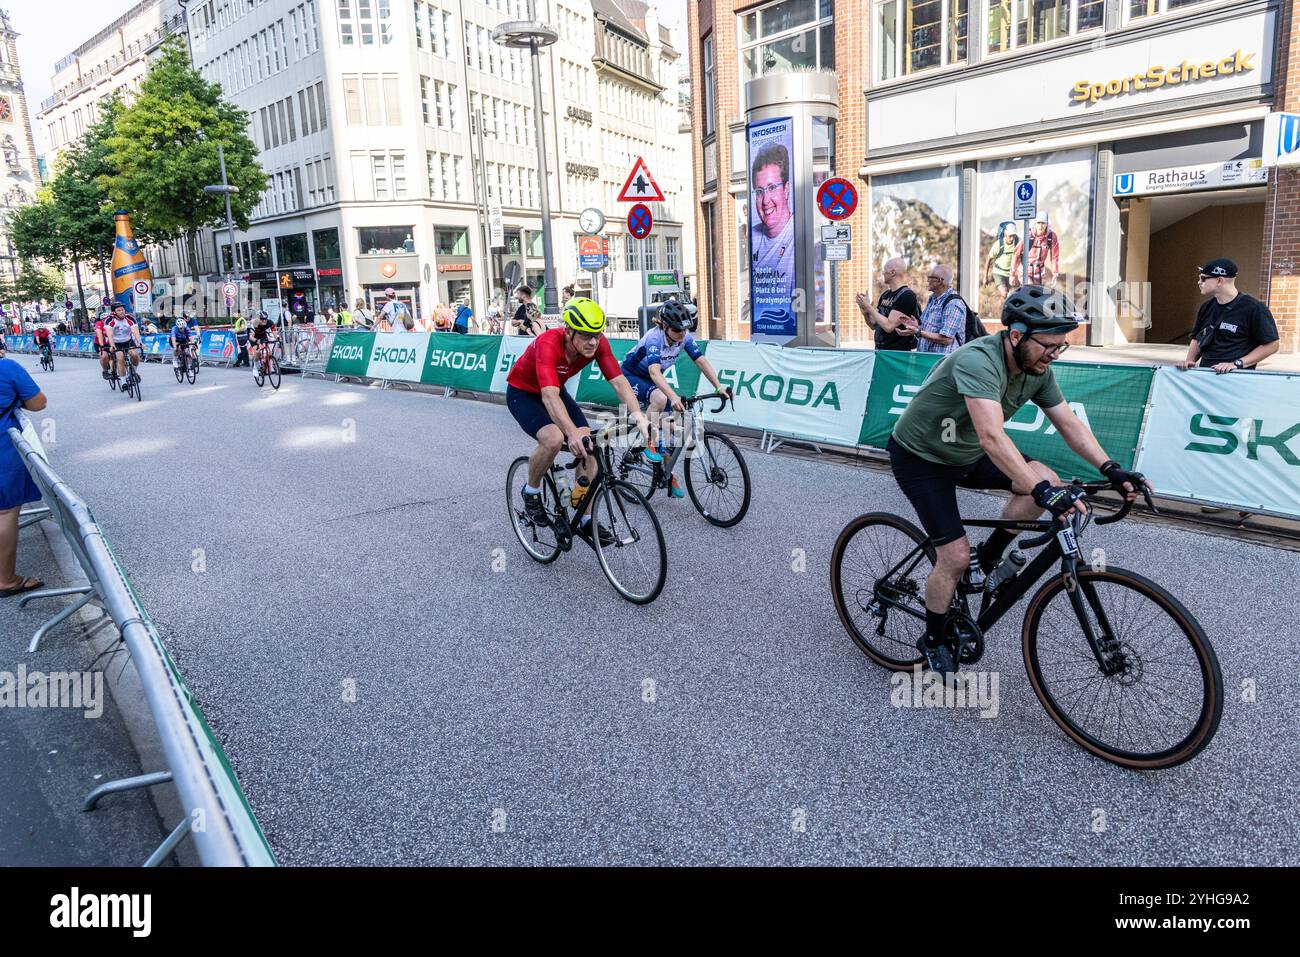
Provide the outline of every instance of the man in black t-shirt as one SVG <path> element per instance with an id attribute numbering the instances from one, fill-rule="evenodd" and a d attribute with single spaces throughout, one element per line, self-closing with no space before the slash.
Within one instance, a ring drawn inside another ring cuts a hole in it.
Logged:
<path id="1" fill-rule="evenodd" d="M 1273 316 L 1262 302 L 1236 289 L 1237 266 L 1230 260 L 1220 258 L 1200 266 L 1198 281 L 1202 292 L 1210 295 L 1198 311 L 1186 359 L 1176 364 L 1179 369 L 1185 370 L 1197 365 L 1204 368 L 1213 368 L 1217 374 L 1252 368 L 1279 349 L 1279 336 Z"/>
<path id="2" fill-rule="evenodd" d="M 881 294 L 877 305 L 873 308 L 866 293 L 857 294 L 856 301 L 869 326 L 874 327 L 875 349 L 902 351 L 916 349 L 915 333 L 921 310 L 916 295 L 903 281 L 906 265 L 900 257 L 887 260 L 883 267 L 884 289 Z"/>

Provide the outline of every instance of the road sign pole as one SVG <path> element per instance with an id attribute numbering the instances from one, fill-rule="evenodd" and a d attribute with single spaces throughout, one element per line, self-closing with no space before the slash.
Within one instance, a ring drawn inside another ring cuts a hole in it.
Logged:
<path id="1" fill-rule="evenodd" d="M 831 314 L 835 338 L 835 348 L 840 349 L 840 331 L 838 301 L 838 262 L 831 262 Z"/>
<path id="2" fill-rule="evenodd" d="M 1022 244 L 1022 285 L 1028 285 L 1028 274 L 1029 276 L 1028 262 L 1030 250 L 1030 237 L 1029 230 L 1031 221 L 1027 219 L 1023 221 Z"/>
<path id="3" fill-rule="evenodd" d="M 649 306 L 648 281 L 648 277 L 646 267 L 646 247 L 647 237 L 643 237 L 640 241 L 641 290 L 642 306 Z"/>

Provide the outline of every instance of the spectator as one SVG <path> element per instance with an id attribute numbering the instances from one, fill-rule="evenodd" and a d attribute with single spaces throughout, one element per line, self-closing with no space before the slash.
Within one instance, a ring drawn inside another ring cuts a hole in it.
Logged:
<path id="1" fill-rule="evenodd" d="M 333 306 L 326 306 L 324 313 L 324 322 L 329 325 L 335 325 L 339 324 L 339 319 Z"/>
<path id="2" fill-rule="evenodd" d="M 516 297 L 518 305 L 513 318 L 517 335 L 530 336 L 535 336 L 544 331 L 540 311 L 533 301 L 533 291 L 528 285 L 520 285 L 516 291 Z"/>
<path id="3" fill-rule="evenodd" d="M 387 287 L 384 292 L 386 302 L 379 309 L 379 323 L 381 331 L 390 331 L 394 332 L 409 331 L 414 330 L 414 320 L 408 308 L 398 300 L 394 287 Z"/>
<path id="4" fill-rule="evenodd" d="M 0 439 L 0 512 L 0 597 L 8 597 L 41 588 L 45 584 L 37 579 L 16 574 L 16 563 L 20 511 L 23 504 L 41 501 L 41 492 L 32 480 L 20 456 L 7 435 L 7 428 L 21 426 L 15 412 L 20 407 L 34 412 L 44 410 L 48 400 L 25 369 L 15 361 L 4 357 L 4 344 L 0 339 Z"/>
<path id="5" fill-rule="evenodd" d="M 960 295 L 952 289 L 953 273 L 951 267 L 943 264 L 935 264 L 926 279 L 930 295 L 920 320 L 916 335 L 918 339 L 917 351 L 921 353 L 949 353 L 958 347 L 958 338 L 964 334 L 967 307 Z"/>
<path id="6" fill-rule="evenodd" d="M 916 328 L 921 312 L 916 294 L 903 282 L 906 266 L 903 258 L 895 257 L 885 263 L 882 270 L 884 287 L 876 307 L 872 307 L 868 294 L 859 292 L 855 300 L 866 321 L 874 330 L 875 348 L 880 350 L 908 351 L 917 348 Z"/>
<path id="7" fill-rule="evenodd" d="M 1030 228 L 1028 262 L 1028 284 L 1052 285 L 1059 271 L 1059 240 L 1056 233 L 1050 229 L 1048 217 L 1045 212 L 1041 212 L 1032 220 Z M 1010 275 L 1018 280 L 1023 279 L 1022 257 L 1024 246 L 1023 241 L 1016 245 L 1012 258 Z"/>
<path id="8" fill-rule="evenodd" d="M 159 331 L 158 327 L 152 318 L 148 318 L 144 324 L 143 333 L 149 335 L 157 335 Z"/>
<path id="9" fill-rule="evenodd" d="M 560 304 L 561 308 L 571 300 L 576 294 L 576 285 L 571 283 L 563 287 L 562 291 Z"/>
<path id="10" fill-rule="evenodd" d="M 499 299 L 495 295 L 489 304 L 486 315 L 487 326 L 487 330 L 489 334 L 497 335 L 502 333 L 502 328 L 503 310 Z"/>
<path id="11" fill-rule="evenodd" d="M 1200 267 L 1198 281 L 1202 293 L 1211 296 L 1199 307 L 1186 358 L 1176 364 L 1178 369 L 1185 370 L 1197 365 L 1203 368 L 1213 368 L 1217 374 L 1252 368 L 1279 349 L 1279 336 L 1272 313 L 1262 302 L 1236 289 L 1237 265 L 1230 260 L 1220 257 Z"/>
<path id="12" fill-rule="evenodd" d="M 452 331 L 459 334 L 468 334 L 470 323 L 472 319 L 472 312 L 467 304 L 460 302 L 456 308 L 452 326 Z"/>
<path id="13" fill-rule="evenodd" d="M 353 313 L 353 318 L 357 326 L 366 331 L 373 329 L 374 325 L 373 313 L 366 306 L 364 299 L 358 298 L 354 306 Z"/>

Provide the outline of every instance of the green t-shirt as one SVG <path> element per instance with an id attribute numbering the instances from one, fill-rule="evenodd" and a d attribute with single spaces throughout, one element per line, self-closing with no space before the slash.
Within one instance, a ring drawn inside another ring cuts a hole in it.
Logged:
<path id="1" fill-rule="evenodd" d="M 994 247 L 991 255 L 993 272 L 1009 275 L 1015 250 L 1018 244 L 1017 242 L 999 242 Z"/>
<path id="2" fill-rule="evenodd" d="M 949 354 L 933 368 L 916 396 L 910 401 L 893 429 L 894 438 L 906 449 L 927 460 L 938 464 L 960 466 L 973 464 L 985 454 L 980 444 L 964 397 L 988 399 L 1001 402 L 1005 422 L 1013 417 L 1024 404 L 1031 401 L 1044 409 L 1060 405 L 1064 400 L 1050 367 L 1041 378 L 1024 374 L 1011 375 L 1003 355 L 1003 334 L 995 334 L 979 338 Z"/>

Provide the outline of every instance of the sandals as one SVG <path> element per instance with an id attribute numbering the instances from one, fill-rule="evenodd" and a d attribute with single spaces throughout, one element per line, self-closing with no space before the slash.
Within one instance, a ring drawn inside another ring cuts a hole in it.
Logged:
<path id="1" fill-rule="evenodd" d="M 37 590 L 43 587 L 45 583 L 43 581 L 29 577 L 24 577 L 18 587 L 6 589 L 0 589 L 0 598 L 14 596 L 28 592 Z"/>

